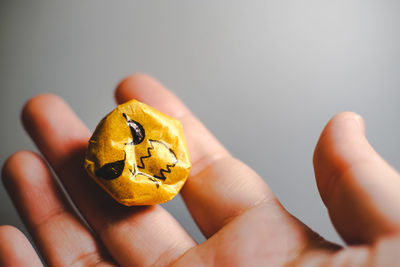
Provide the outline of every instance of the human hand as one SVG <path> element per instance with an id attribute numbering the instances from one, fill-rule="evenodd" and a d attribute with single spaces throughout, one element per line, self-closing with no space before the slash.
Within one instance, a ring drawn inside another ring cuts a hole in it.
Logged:
<path id="1" fill-rule="evenodd" d="M 400 213 L 399 174 L 374 152 L 364 136 L 364 128 L 361 118 L 356 114 L 347 112 L 336 115 L 325 128 L 317 145 L 314 156 L 314 165 L 318 188 L 336 229 L 349 246 L 342 248 L 324 240 L 285 210 L 262 179 L 247 166 L 231 156 L 177 98 L 150 77 L 143 75 L 133 75 L 122 82 L 115 91 L 118 104 L 135 98 L 179 119 L 183 124 L 193 166 L 189 179 L 183 188 L 181 194 L 192 216 L 207 239 L 204 243 L 198 245 L 174 218 L 162 206 L 140 207 L 126 207 L 117 203 L 101 190 L 87 175 L 83 167 L 83 159 L 90 133 L 62 99 L 52 95 L 40 95 L 29 101 L 23 111 L 23 122 L 26 129 L 47 161 L 56 173 L 71 199 L 90 228 L 81 219 L 71 207 L 43 159 L 35 153 L 26 151 L 18 152 L 9 158 L 3 168 L 3 182 L 47 264 L 51 266 L 233 266 L 280 266 L 284 265 L 303 266 L 395 266 L 400 260 Z M 0 231 L 0 266 L 41 266 L 40 260 L 23 234 L 11 226 L 1 226 Z"/>

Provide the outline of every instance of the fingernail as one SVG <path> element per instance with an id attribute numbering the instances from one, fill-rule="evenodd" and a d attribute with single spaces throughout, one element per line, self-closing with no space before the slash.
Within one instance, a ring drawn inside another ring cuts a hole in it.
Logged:
<path id="1" fill-rule="evenodd" d="M 356 114 L 355 114 L 354 118 L 358 125 L 359 126 L 364 130 L 365 130 L 364 124 L 364 120 L 363 119 L 360 115 Z"/>

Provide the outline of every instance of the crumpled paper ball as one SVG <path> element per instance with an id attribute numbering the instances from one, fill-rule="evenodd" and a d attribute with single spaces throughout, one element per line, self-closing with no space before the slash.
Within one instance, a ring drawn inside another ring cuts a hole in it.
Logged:
<path id="1" fill-rule="evenodd" d="M 140 205 L 152 205 L 166 202 L 177 195 L 187 179 L 191 166 L 185 141 L 182 124 L 178 120 L 166 115 L 147 105 L 136 100 L 131 100 L 119 106 L 101 120 L 89 141 L 84 166 L 90 176 L 109 194 L 117 201 L 125 206 Z"/>

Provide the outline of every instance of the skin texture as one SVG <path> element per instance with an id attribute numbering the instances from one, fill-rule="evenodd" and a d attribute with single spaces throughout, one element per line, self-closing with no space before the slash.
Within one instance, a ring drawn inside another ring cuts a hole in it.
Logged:
<path id="1" fill-rule="evenodd" d="M 233 157 L 205 128 L 175 96 L 155 80 L 147 75 L 136 74 L 125 79 L 118 86 L 115 93 L 117 102 L 121 103 L 134 98 L 180 120 L 183 124 L 193 168 L 181 194 L 192 216 L 208 240 L 198 246 L 191 237 L 167 211 L 160 206 L 140 207 L 126 207 L 117 203 L 101 190 L 85 173 L 82 164 L 90 132 L 61 98 L 50 94 L 39 95 L 28 101 L 22 112 L 22 120 L 26 130 L 36 144 L 42 155 L 27 151 L 16 152 L 4 164 L 2 174 L 4 184 L 27 227 L 45 262 L 50 266 L 295 266 L 396 266 L 400 259 L 397 252 L 400 248 L 400 196 L 398 192 L 400 177 L 373 149 L 365 138 L 363 121 L 360 116 L 350 112 L 340 113 L 332 118 L 323 131 L 316 147 L 314 157 L 315 176 L 321 197 L 337 230 L 348 245 L 343 248 L 326 241 L 286 211 L 262 179 L 246 165 Z M 22 233 L 10 226 L 1 226 L 0 231 L 0 266 L 42 266 L 34 250 Z M 61 186 L 65 189 L 72 203 L 62 194 Z M 51 175 L 50 168 L 57 174 L 59 182 Z"/>

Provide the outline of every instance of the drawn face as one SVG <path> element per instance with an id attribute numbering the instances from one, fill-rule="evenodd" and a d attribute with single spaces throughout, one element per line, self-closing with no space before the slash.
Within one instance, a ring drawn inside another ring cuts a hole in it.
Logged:
<path id="1" fill-rule="evenodd" d="M 145 205 L 161 203 L 171 199 L 179 190 L 187 178 L 191 166 L 188 156 L 186 145 L 183 138 L 183 129 L 181 124 L 176 120 L 163 114 L 140 102 L 133 100 L 119 106 L 100 122 L 90 140 L 85 162 L 85 168 L 92 178 L 120 203 L 127 205 Z"/>
<path id="2" fill-rule="evenodd" d="M 166 181 L 166 176 L 164 175 L 171 173 L 171 168 L 175 166 L 178 161 L 175 154 L 171 148 L 161 140 L 148 140 L 149 145 L 146 155 L 140 156 L 139 160 L 136 164 L 135 171 L 129 169 L 133 176 L 142 175 L 147 176 L 150 180 L 154 182 L 157 188 L 159 188 L 159 180 Z M 124 158 L 117 161 L 104 164 L 103 166 L 95 171 L 95 176 L 108 180 L 115 179 L 122 175 L 122 173 L 125 167 L 126 155 L 126 151 L 124 151 Z M 131 119 L 124 113 L 122 114 L 126 121 L 132 136 L 132 141 L 126 144 L 128 146 L 141 144 L 145 137 L 145 130 L 141 124 Z M 157 155 L 161 153 L 164 149 L 164 154 L 169 152 L 172 159 L 171 163 L 166 165 L 166 169 L 160 167 L 159 174 L 149 173 L 144 162 L 147 159 L 153 159 L 150 162 L 150 168 L 153 165 L 157 165 Z"/>

